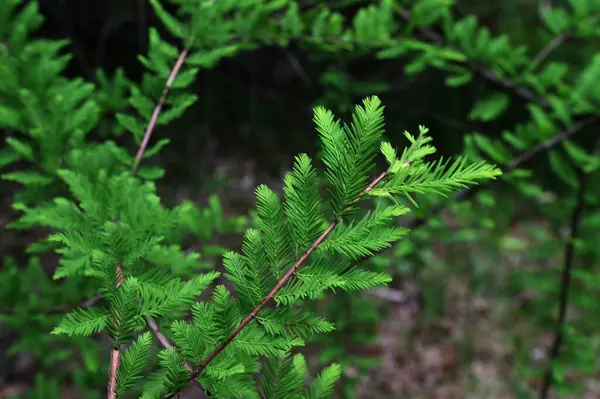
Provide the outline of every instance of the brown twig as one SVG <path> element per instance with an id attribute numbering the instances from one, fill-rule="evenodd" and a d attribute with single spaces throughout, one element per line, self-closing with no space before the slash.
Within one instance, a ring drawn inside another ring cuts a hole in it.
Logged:
<path id="1" fill-rule="evenodd" d="M 113 347 L 111 350 L 111 357 L 109 371 L 109 379 L 108 388 L 107 399 L 117 399 L 117 373 L 120 362 L 120 347 Z M 122 285 L 125 279 L 122 267 L 119 263 L 116 267 L 117 286 L 116 289 L 118 290 Z"/>
<path id="2" fill-rule="evenodd" d="M 136 155 L 135 162 L 132 169 L 132 173 L 135 174 L 137 170 L 149 141 L 150 137 L 167 98 L 172 84 L 184 63 L 189 53 L 189 49 L 185 49 L 180 54 L 173 68 L 170 73 L 158 103 L 153 112 L 145 133 L 141 144 Z M 143 316 L 144 320 L 163 348 L 169 348 L 173 346 L 166 337 L 160 330 L 157 324 L 147 316 Z M 185 362 L 184 367 L 191 372 L 193 371 L 192 367 L 189 363 Z M 204 397 L 204 391 L 200 386 L 202 394 L 201 398 Z"/>
<path id="3" fill-rule="evenodd" d="M 172 347 L 172 345 L 169 341 L 160 330 L 156 323 L 146 316 L 143 317 L 148 327 L 153 333 L 159 342 L 162 347 L 166 349 Z M 196 382 L 197 386 L 199 390 L 198 396 L 195 396 L 196 399 L 203 399 L 206 397 L 204 389 L 200 384 Z M 188 371 L 192 372 L 193 370 L 192 366 L 188 362 L 184 362 L 184 366 Z"/>
<path id="4" fill-rule="evenodd" d="M 167 349 L 172 347 L 172 345 L 163 333 L 161 332 L 156 323 L 147 316 L 143 316 L 144 319 L 148 327 L 153 333 L 163 348 Z M 185 361 L 184 366 L 188 371 L 192 371 L 192 366 L 188 365 L 190 364 Z"/>
<path id="5" fill-rule="evenodd" d="M 73 310 L 79 308 L 87 308 L 92 307 L 98 303 L 103 297 L 100 293 L 75 306 L 69 306 L 63 305 L 42 309 L 32 311 L 28 309 L 29 313 L 52 314 L 56 314 L 65 313 Z M 0 314 L 12 314 L 16 313 L 17 309 L 15 308 L 0 308 Z"/>
<path id="6" fill-rule="evenodd" d="M 548 365 L 545 372 L 543 381 L 539 396 L 540 399 L 547 399 L 554 379 L 552 369 L 553 363 L 559 355 L 563 340 L 563 335 L 566 322 L 567 310 L 569 303 L 569 298 L 573 265 L 574 253 L 574 243 L 578 236 L 579 226 L 585 205 L 585 200 L 586 176 L 580 172 L 580 183 L 577 196 L 577 201 L 571 217 L 569 236 L 569 240 L 566 248 L 561 279 L 559 306 L 556 329 L 554 336 L 554 340 L 550 351 Z"/>
<path id="7" fill-rule="evenodd" d="M 543 48 L 534 58 L 531 65 L 532 70 L 542 63 L 549 55 L 561 45 L 568 40 L 572 38 L 574 33 L 574 29 L 572 28 L 558 35 Z M 594 22 L 600 17 L 600 14 L 595 14 L 587 17 L 582 23 L 583 24 Z"/>
<path id="8" fill-rule="evenodd" d="M 567 40 L 572 37 L 572 32 L 564 32 L 557 36 L 542 49 L 534 58 L 532 62 L 531 69 L 534 69 L 540 64 L 556 49 Z"/>
<path id="9" fill-rule="evenodd" d="M 135 162 L 133 166 L 133 173 L 135 174 L 146 149 L 151 135 L 156 125 L 159 116 L 168 96 L 169 91 L 173 82 L 178 74 L 190 51 L 186 48 L 180 54 L 175 65 L 170 73 L 158 103 L 155 108 L 151 116 L 151 118 L 144 135 L 142 142 L 136 155 Z"/>
<path id="10" fill-rule="evenodd" d="M 170 73 L 164 88 L 160 99 L 153 112 L 145 133 L 141 144 L 138 150 L 134 164 L 131 172 L 135 175 L 149 141 L 152 132 L 156 124 L 161 111 L 167 99 L 170 87 L 178 74 L 190 50 L 184 49 L 180 54 L 175 65 Z M 108 394 L 107 399 L 116 399 L 117 372 L 120 361 L 120 348 L 113 348 L 111 352 L 111 359 L 109 373 Z M 144 317 L 146 322 L 156 335 L 161 345 L 169 347 L 171 346 L 167 339 L 158 329 L 157 325 L 149 317 Z M 117 278 L 118 282 L 117 289 L 123 284 L 125 277 L 121 265 L 117 265 Z"/>
<path id="11" fill-rule="evenodd" d="M 261 301 L 248 316 L 247 315 L 227 339 L 217 346 L 193 371 L 190 375 L 188 380 L 192 381 L 204 370 L 211 361 L 227 347 L 248 324 L 256 317 L 258 313 L 283 287 L 298 270 L 307 259 L 327 237 L 340 221 L 338 218 L 315 240 L 311 246 L 286 273 L 277 283 L 275 286 Z M 381 181 L 387 176 L 387 172 L 383 172 L 375 179 L 371 183 L 361 194 L 361 196 L 369 192 Z"/>
<path id="12" fill-rule="evenodd" d="M 591 124 L 600 120 L 600 116 L 590 116 L 585 119 L 573 125 L 568 129 L 553 136 L 544 142 L 534 146 L 528 150 L 520 154 L 511 161 L 504 169 L 506 171 L 510 171 L 515 169 L 538 153 L 543 150 L 547 150 L 569 138 Z"/>
<path id="13" fill-rule="evenodd" d="M 109 379 L 108 392 L 107 399 L 117 399 L 116 385 L 117 387 L 117 373 L 120 362 L 120 348 L 112 348 L 111 352 L 111 356 L 109 372 Z"/>

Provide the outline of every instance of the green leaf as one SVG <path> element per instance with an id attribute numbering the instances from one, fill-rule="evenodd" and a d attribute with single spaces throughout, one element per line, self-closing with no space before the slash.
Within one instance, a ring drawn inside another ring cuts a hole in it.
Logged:
<path id="1" fill-rule="evenodd" d="M 556 116 L 560 121 L 564 123 L 565 126 L 570 126 L 572 122 L 571 114 L 568 106 L 566 102 L 562 99 L 558 97 L 550 94 L 547 98 L 551 105 L 554 112 L 555 112 Z"/>
<path id="2" fill-rule="evenodd" d="M 570 164 L 565 160 L 564 156 L 555 150 L 548 151 L 548 154 L 551 168 L 564 183 L 573 188 L 578 188 L 579 184 L 579 180 L 576 173 Z"/>
<path id="3" fill-rule="evenodd" d="M 466 70 L 458 74 L 452 75 L 447 77 L 445 80 L 445 84 L 449 87 L 451 87 L 456 88 L 464 85 L 468 83 L 472 80 L 473 76 L 473 72 L 468 70 Z"/>
<path id="4" fill-rule="evenodd" d="M 542 7 L 540 15 L 542 20 L 549 29 L 553 34 L 557 35 L 568 30 L 571 24 L 571 19 L 568 13 L 562 7 L 556 6 L 550 7 Z"/>
<path id="5" fill-rule="evenodd" d="M 309 391 L 307 397 L 309 399 L 325 399 L 330 397 L 333 392 L 334 386 L 341 376 L 342 370 L 340 364 L 332 364 L 321 372 L 317 379 L 310 385 Z"/>
<path id="6" fill-rule="evenodd" d="M 17 139 L 10 137 L 6 139 L 7 144 L 18 154 L 23 158 L 30 161 L 34 161 L 34 151 L 32 147 L 27 143 Z"/>
<path id="7" fill-rule="evenodd" d="M 157 154 L 163 148 L 170 143 L 170 139 L 164 138 L 159 140 L 158 140 L 154 146 L 145 151 L 144 156 L 143 156 L 145 159 L 153 156 Z"/>
<path id="8" fill-rule="evenodd" d="M 314 240 L 322 233 L 322 217 L 320 213 L 320 207 L 321 203 L 318 191 L 319 187 L 319 181 L 316 170 L 312 166 L 311 160 L 306 154 L 302 154 L 296 158 L 292 173 L 286 176 L 284 189 L 285 197 L 284 209 L 289 221 L 290 232 L 294 243 L 294 247 L 297 258 L 302 253 L 309 249 Z"/>
<path id="9" fill-rule="evenodd" d="M 489 137 L 484 136 L 480 134 L 472 134 L 474 141 L 480 149 L 496 162 L 502 164 L 506 164 L 510 162 L 512 158 L 510 152 L 503 146 L 501 142 L 493 143 Z"/>
<path id="10" fill-rule="evenodd" d="M 188 32 L 189 30 L 180 20 L 169 14 L 166 10 L 161 4 L 159 0 L 150 0 L 150 2 L 153 7 L 156 14 L 161 21 L 172 34 L 181 39 L 187 39 L 189 34 Z"/>
<path id="11" fill-rule="evenodd" d="M 50 177 L 44 176 L 39 173 L 31 171 L 18 171 L 1 175 L 2 179 L 6 180 L 13 181 L 26 185 L 47 185 L 55 181 Z"/>
<path id="12" fill-rule="evenodd" d="M 553 133 L 556 129 L 552 121 L 540 106 L 536 104 L 530 103 L 526 105 L 530 112 L 533 119 L 534 124 L 539 130 L 540 135 L 540 139 L 545 140 L 549 139 Z"/>
<path id="13" fill-rule="evenodd" d="M 76 309 L 65 316 L 59 324 L 58 326 L 53 329 L 52 334 L 65 334 L 71 336 L 77 335 L 88 336 L 101 331 L 104 329 L 109 319 L 109 317 L 105 309 L 93 308 L 88 309 Z"/>
<path id="14" fill-rule="evenodd" d="M 143 167 L 138 171 L 138 175 L 143 178 L 149 180 L 155 180 L 159 179 L 163 177 L 165 173 L 165 169 L 158 167 Z"/>
<path id="15" fill-rule="evenodd" d="M 143 379 L 142 372 L 147 366 L 150 358 L 150 353 L 152 342 L 152 334 L 149 332 L 145 332 L 144 334 L 140 335 L 136 341 L 131 344 L 131 346 L 120 355 L 121 361 L 117 373 L 117 393 L 120 395 L 124 394 L 127 390 L 135 386 L 135 384 Z"/>
<path id="16" fill-rule="evenodd" d="M 2 148 L 4 149 L 0 149 L 0 169 L 10 164 L 19 160 L 20 158 L 18 154 L 16 153 L 11 149 L 7 148 Z"/>
<path id="17" fill-rule="evenodd" d="M 486 122 L 496 119 L 499 116 L 506 110 L 510 103 L 510 97 L 504 93 L 494 93 L 477 104 L 472 110 L 469 115 L 469 119 L 474 120 L 480 120 Z"/>
<path id="18" fill-rule="evenodd" d="M 334 190 L 329 190 L 333 212 L 337 216 L 350 212 L 357 198 L 367 185 L 368 174 L 374 165 L 373 160 L 380 147 L 380 141 L 384 131 L 383 108 L 380 99 L 375 96 L 364 100 L 362 106 L 356 106 L 353 115 L 353 121 L 350 126 L 346 125 L 342 127 L 331 112 L 323 107 L 319 106 L 314 109 L 314 121 L 320 136 L 323 149 L 323 160 L 327 168 L 326 175 Z"/>
<path id="19" fill-rule="evenodd" d="M 116 116 L 117 122 L 126 130 L 132 133 L 136 139 L 140 140 L 145 130 L 145 126 L 140 123 L 135 117 L 121 113 L 117 113 Z"/>
<path id="20" fill-rule="evenodd" d="M 392 166 L 397 160 L 397 155 L 396 151 L 389 142 L 386 141 L 381 143 L 381 151 L 389 165 Z"/>
<path id="21" fill-rule="evenodd" d="M 516 149 L 521 151 L 525 150 L 530 147 L 529 146 L 528 142 L 518 135 L 508 131 L 503 131 L 502 134 L 503 139 L 506 141 Z"/>
<path id="22" fill-rule="evenodd" d="M 6 106 L 0 105 L 0 126 L 4 128 L 18 130 L 21 126 L 20 119 L 21 121 L 21 115 L 15 110 Z"/>
<path id="23" fill-rule="evenodd" d="M 563 148 L 565 149 L 570 158 L 574 160 L 576 164 L 580 167 L 584 167 L 594 161 L 596 157 L 590 154 L 586 151 L 580 146 L 574 143 L 569 140 L 562 141 Z"/>

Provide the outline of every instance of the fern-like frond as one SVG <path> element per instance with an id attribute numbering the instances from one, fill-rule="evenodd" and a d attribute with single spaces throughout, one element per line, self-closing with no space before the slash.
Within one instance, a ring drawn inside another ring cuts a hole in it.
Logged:
<path id="1" fill-rule="evenodd" d="M 303 345 L 303 341 L 299 339 L 287 339 L 284 337 L 276 337 L 266 334 L 260 329 L 253 326 L 249 326 L 243 330 L 232 344 L 235 348 L 253 356 L 257 356 L 261 355 L 272 356 L 279 355 L 289 350 L 294 346 Z"/>
<path id="2" fill-rule="evenodd" d="M 52 334 L 65 334 L 71 336 L 77 335 L 88 336 L 99 332 L 103 330 L 109 322 L 109 314 L 105 309 L 95 308 L 89 309 L 76 309 L 66 315 L 61 321 L 58 326 L 53 329 Z"/>
<path id="3" fill-rule="evenodd" d="M 373 161 L 380 146 L 380 141 L 384 132 L 383 109 L 380 101 L 376 96 L 364 100 L 362 106 L 356 106 L 354 111 L 352 124 L 341 126 L 330 111 L 322 107 L 316 107 L 314 113 L 314 121 L 321 138 L 323 153 L 323 161 L 327 167 L 326 175 L 333 188 L 330 192 L 331 198 L 331 204 L 336 218 L 343 215 L 366 187 L 368 176 L 374 165 Z"/>
<path id="4" fill-rule="evenodd" d="M 273 335 L 284 336 L 290 339 L 297 337 L 304 339 L 315 334 L 325 333 L 333 331 L 335 328 L 333 324 L 322 318 L 314 315 L 308 312 L 303 312 L 297 309 L 286 307 L 277 307 L 277 308 L 264 310 L 261 315 L 256 317 L 257 322 L 261 324 L 267 334 Z"/>
<path id="5" fill-rule="evenodd" d="M 407 195 L 411 193 L 428 194 L 436 194 L 446 196 L 450 193 L 466 187 L 472 184 L 477 184 L 479 181 L 493 179 L 501 174 L 499 168 L 484 162 L 468 163 L 466 157 L 460 157 L 453 161 L 449 159 L 445 160 L 441 158 L 437 161 L 419 164 L 399 170 L 390 180 L 380 187 L 376 188 L 372 194 L 388 193 L 400 195 Z"/>
<path id="6" fill-rule="evenodd" d="M 285 184 L 283 189 L 285 194 L 285 212 L 290 224 L 290 230 L 294 245 L 295 255 L 298 257 L 309 248 L 312 243 L 323 231 L 323 219 L 320 213 L 321 201 L 319 197 L 319 180 L 316 171 L 313 167 L 310 158 L 305 154 L 301 154 L 296 158 L 292 172 L 285 177 Z"/>
<path id="7" fill-rule="evenodd" d="M 120 365 L 117 374 L 117 380 L 118 394 L 122 394 L 134 386 L 139 381 L 143 379 L 141 375 L 142 372 L 147 365 L 150 357 L 150 351 L 152 343 L 152 336 L 150 332 L 147 332 L 139 336 L 137 340 L 133 342 L 129 348 L 121 353 Z"/>
<path id="8" fill-rule="evenodd" d="M 207 341 L 203 336 L 201 331 L 190 324 L 177 320 L 171 325 L 171 329 L 173 332 L 174 343 L 177 345 L 178 349 L 185 358 L 194 363 L 199 363 L 204 355 L 207 347 Z"/>
<path id="9" fill-rule="evenodd" d="M 122 285 L 113 293 L 107 296 L 110 302 L 109 312 L 110 314 L 110 319 L 107 324 L 107 330 L 113 342 L 113 347 L 117 348 L 131 340 L 133 336 L 134 331 L 142 325 L 142 320 L 140 315 L 139 290 L 139 281 L 134 277 L 128 277 Z"/>
<path id="10" fill-rule="evenodd" d="M 238 374 L 225 378 L 214 378 L 208 375 L 203 375 L 200 380 L 201 385 L 207 390 L 211 392 L 218 392 L 220 397 L 226 399 L 248 398 L 249 399 L 258 399 L 258 395 L 255 386 L 254 380 L 251 374 Z"/>
<path id="11" fill-rule="evenodd" d="M 403 152 L 400 158 L 396 159 L 396 151 L 387 143 L 382 143 L 381 150 L 390 165 L 388 172 L 389 177 L 383 184 L 370 191 L 368 195 L 377 196 L 389 196 L 393 194 L 405 196 L 416 206 L 417 205 L 410 193 L 429 194 L 437 194 L 445 196 L 452 192 L 484 180 L 494 179 L 503 173 L 498 167 L 484 162 L 468 162 L 466 157 L 459 157 L 455 160 L 441 158 L 436 161 L 426 162 L 425 157 L 434 153 L 436 149 L 430 143 L 431 137 L 427 135 L 428 129 L 420 125 L 419 135 L 415 137 L 408 132 L 404 132 L 405 137 L 409 140 L 410 144 Z"/>
<path id="12" fill-rule="evenodd" d="M 207 274 L 198 275 L 187 281 L 182 282 L 177 278 L 159 285 L 155 282 L 151 281 L 140 281 L 139 286 L 140 294 L 143 299 L 141 314 L 147 316 L 154 318 L 161 316 L 167 315 L 172 312 L 177 312 L 183 309 L 188 309 L 194 300 L 200 295 L 203 290 L 219 276 L 218 272 L 205 273 Z"/>
<path id="13" fill-rule="evenodd" d="M 265 369 L 260 384 L 262 391 L 261 399 L 301 399 L 303 395 L 307 373 L 307 366 L 303 356 L 299 354 L 292 358 L 287 354 L 279 357 L 273 357 L 267 360 Z"/>
<path id="14" fill-rule="evenodd" d="M 308 393 L 306 399 L 325 399 L 329 397 L 333 393 L 334 385 L 341 376 L 341 369 L 340 365 L 336 364 L 332 364 L 326 368 L 321 372 L 316 380 L 310 385 Z"/>
<path id="15" fill-rule="evenodd" d="M 271 270 L 277 279 L 281 278 L 282 270 L 291 260 L 291 251 L 289 227 L 287 221 L 284 217 L 284 211 L 283 206 L 275 193 L 265 185 L 261 185 L 256 189 L 258 224 L 262 239 L 267 259 Z"/>
<path id="16" fill-rule="evenodd" d="M 185 361 L 183 357 L 175 348 L 172 347 L 161 350 L 158 355 L 159 363 L 164 370 L 165 371 L 163 383 L 165 388 L 174 391 L 178 391 L 187 386 L 188 384 L 188 371 L 184 365 Z"/>
<path id="17" fill-rule="evenodd" d="M 390 207 L 377 207 L 374 212 L 370 212 L 358 222 L 347 225 L 340 222 L 320 248 L 322 250 L 337 252 L 355 260 L 361 257 L 372 255 L 374 253 L 390 246 L 408 233 L 408 229 L 392 226 L 393 218 L 398 213 L 403 210 L 394 206 Z"/>

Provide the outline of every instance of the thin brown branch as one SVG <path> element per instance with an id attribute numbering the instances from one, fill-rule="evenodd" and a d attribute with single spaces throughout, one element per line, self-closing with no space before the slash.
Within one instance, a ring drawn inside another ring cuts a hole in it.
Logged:
<path id="1" fill-rule="evenodd" d="M 149 318 L 148 316 L 144 316 L 144 319 L 148 327 L 153 333 L 159 342 L 162 347 L 166 349 L 172 347 L 172 345 L 162 332 L 160 330 L 156 323 Z M 197 396 L 194 397 L 197 399 L 204 399 L 206 396 L 204 389 L 200 384 L 196 383 L 199 392 Z M 184 366 L 188 371 L 192 372 L 193 370 L 192 366 L 188 362 L 184 362 Z"/>
<path id="2" fill-rule="evenodd" d="M 504 168 L 504 171 L 509 171 L 513 170 L 530 159 L 535 155 L 543 150 L 547 150 L 564 141 L 580 131 L 584 128 L 599 120 L 600 120 L 600 116 L 591 116 L 573 125 L 568 129 L 553 136 L 544 142 L 534 146 L 516 157 Z"/>
<path id="3" fill-rule="evenodd" d="M 111 350 L 111 357 L 109 371 L 109 379 L 108 388 L 107 399 L 117 399 L 117 373 L 120 362 L 120 347 L 113 347 Z M 116 289 L 118 290 L 124 282 L 125 279 L 122 267 L 119 263 L 116 267 L 117 286 Z"/>
<path id="4" fill-rule="evenodd" d="M 172 84 L 179 72 L 189 53 L 189 49 L 184 49 L 180 54 L 175 65 L 170 73 L 158 103 L 155 108 L 151 116 L 151 118 L 146 130 L 141 144 L 137 153 L 133 169 L 133 173 L 136 173 L 137 169 L 149 142 L 150 137 L 156 125 L 159 116 L 166 101 Z"/>
<path id="5" fill-rule="evenodd" d="M 277 283 L 273 289 L 265 296 L 249 315 L 245 317 L 239 325 L 228 338 L 216 347 L 192 372 L 189 377 L 189 381 L 194 380 L 207 366 L 214 358 L 222 352 L 257 315 L 260 310 L 269 302 L 273 299 L 276 294 L 284 287 L 291 277 L 295 275 L 298 270 L 308 258 L 328 236 L 338 224 L 340 220 L 338 219 L 331 224 L 313 243 L 311 246 L 285 274 Z M 380 182 L 387 176 L 387 172 L 383 172 L 375 179 L 371 183 L 361 194 L 361 196 L 369 192 Z"/>
<path id="6" fill-rule="evenodd" d="M 98 303 L 103 297 L 102 295 L 98 294 L 75 306 L 71 306 L 63 305 L 42 309 L 27 310 L 29 313 L 52 314 L 57 314 L 69 312 L 75 309 L 80 308 L 87 308 L 92 307 Z M 0 308 L 0 314 L 13 314 L 17 312 L 17 308 Z"/>
<path id="7" fill-rule="evenodd" d="M 189 53 L 189 49 L 185 48 L 180 54 L 173 68 L 170 73 L 158 103 L 154 109 L 147 127 L 141 144 L 136 155 L 136 158 L 132 170 L 133 174 L 136 173 L 142 158 L 147 147 L 152 133 L 157 123 L 158 118 L 167 99 L 171 87 L 186 59 Z M 160 344 L 165 348 L 170 348 L 172 345 L 160 330 L 155 322 L 145 315 L 144 320 L 148 326 L 153 332 Z M 186 362 L 183 364 L 188 371 L 193 371 L 192 367 Z M 109 397 L 109 399 L 115 399 L 117 394 L 115 394 L 114 398 Z M 111 394 L 110 385 L 109 386 L 109 395 Z M 119 269 L 122 277 L 122 270 Z M 115 384 L 116 382 L 116 372 L 115 374 Z M 116 363 L 118 368 L 118 360 Z"/>
<path id="8" fill-rule="evenodd" d="M 574 33 L 574 29 L 570 29 L 565 31 L 558 35 L 543 48 L 534 58 L 531 65 L 531 69 L 534 69 L 542 63 L 551 53 L 568 40 L 572 38 Z M 595 14 L 587 17 L 582 23 L 582 25 L 585 24 L 594 23 L 600 16 L 599 14 Z"/>
<path id="9" fill-rule="evenodd" d="M 153 333 L 163 348 L 167 349 L 173 347 L 169 341 L 166 337 L 160 330 L 156 323 L 147 316 L 143 316 L 144 319 L 148 327 Z M 189 363 L 185 362 L 184 366 L 188 371 L 192 371 L 192 367 Z"/>
<path id="10" fill-rule="evenodd" d="M 111 351 L 111 356 L 109 372 L 109 379 L 108 392 L 107 399 L 117 399 L 117 373 L 120 362 L 120 348 L 113 348 Z"/>
<path id="11" fill-rule="evenodd" d="M 567 310 L 569 303 L 569 297 L 571 285 L 573 264 L 575 250 L 574 243 L 578 236 L 579 226 L 585 206 L 585 202 L 586 176 L 580 172 L 580 182 L 578 190 L 576 205 L 573 211 L 570 224 L 569 239 L 566 249 L 561 278 L 559 305 L 556 328 L 554 335 L 554 340 L 550 352 L 548 365 L 545 372 L 543 381 L 539 396 L 540 399 L 544 399 L 548 398 L 551 386 L 554 381 L 552 369 L 553 364 L 559 355 L 562 346 L 564 329 L 566 325 Z"/>
<path id="12" fill-rule="evenodd" d="M 572 32 L 564 32 L 557 36 L 544 47 L 533 59 L 531 68 L 534 69 L 539 65 L 555 50 L 572 36 Z"/>

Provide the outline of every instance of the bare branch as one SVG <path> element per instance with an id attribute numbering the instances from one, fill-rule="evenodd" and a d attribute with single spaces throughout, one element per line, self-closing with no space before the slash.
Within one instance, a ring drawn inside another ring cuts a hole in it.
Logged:
<path id="1" fill-rule="evenodd" d="M 109 377 L 108 392 L 107 399 L 117 399 L 116 385 L 117 387 L 117 373 L 120 362 L 120 348 L 113 348 L 111 351 L 111 356 L 109 372 Z"/>
<path id="2" fill-rule="evenodd" d="M 546 59 L 553 51 L 570 38 L 571 38 L 572 34 L 571 32 L 564 32 L 557 36 L 542 49 L 533 59 L 531 68 L 534 69 Z"/>
<path id="3" fill-rule="evenodd" d="M 574 254 L 574 242 L 578 235 L 579 226 L 585 205 L 585 201 L 584 197 L 586 185 L 586 177 L 580 172 L 580 182 L 578 191 L 576 204 L 572 214 L 570 226 L 569 238 L 565 253 L 564 263 L 562 271 L 559 302 L 559 307 L 557 319 L 557 323 L 554 335 L 554 340 L 550 352 L 549 359 L 549 363 L 545 372 L 542 386 L 540 392 L 539 399 L 547 399 L 553 382 L 552 364 L 559 355 L 563 340 L 563 332 L 566 322 L 566 317 L 569 300 Z"/>
<path id="4" fill-rule="evenodd" d="M 573 37 L 573 29 L 570 29 L 564 32 L 563 32 L 557 36 L 544 47 L 534 58 L 532 62 L 531 69 L 534 69 L 538 66 L 555 50 L 561 45 L 565 42 Z M 600 16 L 600 14 L 595 14 L 587 17 L 581 24 L 581 25 L 595 22 Z"/>
<path id="5" fill-rule="evenodd" d="M 546 141 L 534 146 L 516 157 L 504 168 L 507 172 L 515 169 L 519 166 L 527 161 L 542 150 L 547 150 L 569 138 L 591 124 L 600 120 L 600 116 L 591 116 L 573 125 L 568 129 L 555 135 Z"/>
<path id="6" fill-rule="evenodd" d="M 117 373 L 120 362 L 120 347 L 113 347 L 111 350 L 111 357 L 109 371 L 109 377 L 107 399 L 117 399 Z M 116 267 L 117 269 L 116 275 L 117 279 L 117 284 L 116 291 L 120 288 L 124 282 L 125 278 L 122 267 L 119 263 Z"/>
<path id="7" fill-rule="evenodd" d="M 155 322 L 151 320 L 148 316 L 144 316 L 144 320 L 145 320 L 148 326 L 152 331 L 163 348 L 167 349 L 173 347 L 169 341 L 160 330 Z M 185 361 L 184 366 L 188 371 L 192 371 L 192 366 L 188 365 L 190 364 Z"/>
<path id="8" fill-rule="evenodd" d="M 168 78 L 164 89 L 158 103 L 153 112 L 150 121 L 146 130 L 141 144 L 136 156 L 135 162 L 133 168 L 133 173 L 137 172 L 137 169 L 149 142 L 150 137 L 156 125 L 159 116 L 168 96 L 172 84 L 185 61 L 185 60 L 189 53 L 189 49 L 185 49 L 180 54 L 175 65 L 171 71 Z"/>

